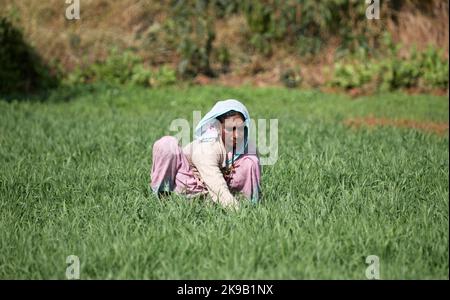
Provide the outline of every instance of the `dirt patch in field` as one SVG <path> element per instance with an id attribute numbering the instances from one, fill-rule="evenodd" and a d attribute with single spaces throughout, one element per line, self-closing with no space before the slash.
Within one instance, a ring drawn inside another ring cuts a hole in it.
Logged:
<path id="1" fill-rule="evenodd" d="M 371 116 L 367 116 L 369 117 L 347 119 L 344 122 L 345 125 L 354 128 L 359 128 L 363 126 L 371 127 L 384 126 L 388 126 L 402 128 L 411 128 L 423 131 L 434 133 L 439 135 L 443 135 L 448 134 L 449 130 L 449 122 L 422 122 L 413 120 L 401 119 L 396 120 L 392 119 L 384 118 L 378 118 Z"/>

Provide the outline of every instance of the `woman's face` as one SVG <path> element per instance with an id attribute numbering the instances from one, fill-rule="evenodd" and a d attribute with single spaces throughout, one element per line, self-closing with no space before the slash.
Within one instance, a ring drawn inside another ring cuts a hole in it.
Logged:
<path id="1" fill-rule="evenodd" d="M 245 125 L 244 121 L 241 116 L 237 114 L 238 115 L 233 115 L 228 117 L 223 120 L 222 125 L 222 139 L 225 145 L 228 149 L 232 149 L 232 147 L 238 145 L 243 141 L 244 137 L 244 132 Z"/>

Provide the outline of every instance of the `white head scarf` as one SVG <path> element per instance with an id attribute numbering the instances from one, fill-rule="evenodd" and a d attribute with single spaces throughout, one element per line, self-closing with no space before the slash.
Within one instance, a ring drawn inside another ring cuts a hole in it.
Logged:
<path id="1" fill-rule="evenodd" d="M 202 141 L 215 140 L 221 134 L 218 131 L 218 124 L 220 123 L 216 118 L 230 111 L 236 111 L 241 113 L 245 117 L 244 125 L 247 129 L 247 133 L 244 138 L 244 142 L 238 145 L 234 156 L 230 161 L 234 161 L 238 159 L 240 155 L 244 154 L 245 150 L 248 146 L 248 141 L 250 134 L 250 116 L 246 107 L 242 103 L 237 100 L 233 99 L 226 99 L 228 100 L 218 101 L 210 111 L 204 116 L 196 127 L 195 132 L 195 139 Z"/>

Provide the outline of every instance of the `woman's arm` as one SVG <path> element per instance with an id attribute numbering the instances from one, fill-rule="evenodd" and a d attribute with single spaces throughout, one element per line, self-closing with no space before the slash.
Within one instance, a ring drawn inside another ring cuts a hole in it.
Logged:
<path id="1" fill-rule="evenodd" d="M 217 202 L 226 207 L 230 206 L 234 207 L 238 207 L 238 202 L 230 192 L 220 169 L 221 164 L 223 160 L 223 155 L 218 141 L 210 141 L 206 142 L 202 142 L 198 143 L 192 154 L 192 162 L 198 170 L 203 181 L 207 187 L 210 195 L 215 202 Z"/>

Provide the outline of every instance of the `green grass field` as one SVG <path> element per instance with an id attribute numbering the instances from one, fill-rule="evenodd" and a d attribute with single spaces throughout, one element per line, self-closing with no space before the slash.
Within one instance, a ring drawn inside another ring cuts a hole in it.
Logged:
<path id="1" fill-rule="evenodd" d="M 378 255 L 381 279 L 449 279 L 449 157 L 448 134 L 442 136 L 413 129 L 388 127 L 355 129 L 344 126 L 341 122 L 349 117 L 370 116 L 440 122 L 448 122 L 449 98 L 432 96 L 411 96 L 398 93 L 384 94 L 352 100 L 344 96 L 274 88 L 177 87 L 153 89 L 100 87 L 70 92 L 58 92 L 50 96 L 48 101 L 0 101 L 0 279 L 65 279 L 66 257 L 73 254 L 81 259 L 81 279 L 365 279 L 366 256 Z M 236 98 L 247 104 L 252 118 L 279 119 L 279 156 L 275 166 L 263 166 L 262 181 L 264 201 L 256 206 L 246 204 L 237 212 L 227 212 L 215 206 L 174 196 L 166 201 L 158 201 L 148 189 L 152 144 L 160 136 L 175 133 L 169 131 L 170 122 L 178 117 L 192 121 L 192 110 L 201 110 L 203 116 L 218 99 Z"/>

